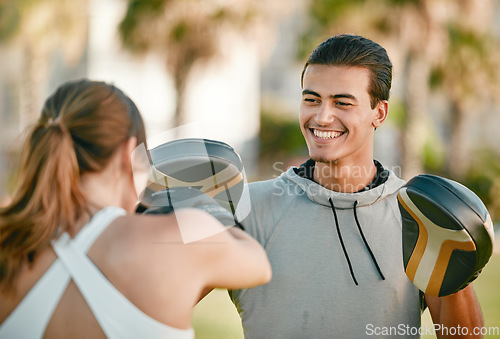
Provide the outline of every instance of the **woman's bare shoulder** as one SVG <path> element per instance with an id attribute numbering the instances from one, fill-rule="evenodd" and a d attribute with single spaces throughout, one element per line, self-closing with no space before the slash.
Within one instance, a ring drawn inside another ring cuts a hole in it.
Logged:
<path id="1" fill-rule="evenodd" d="M 135 242 L 139 244 L 148 240 L 172 242 L 179 241 L 186 244 L 192 242 L 202 240 L 209 236 L 217 234 L 225 230 L 226 228 L 206 212 L 193 208 L 184 208 L 166 215 L 156 215 L 132 214 L 119 218 L 115 221 L 116 225 L 114 231 L 122 236 L 124 240 Z"/>
<path id="2" fill-rule="evenodd" d="M 195 243 L 222 241 L 228 237 L 225 233 L 226 227 L 219 223 L 216 219 L 205 212 L 194 208 L 187 208 L 165 215 L 154 215 L 130 214 L 116 219 L 101 236 L 98 240 L 105 251 L 133 257 L 140 261 L 146 257 L 153 262 L 157 256 L 162 256 L 176 251 L 180 253 L 196 252 L 197 248 L 190 246 Z"/>

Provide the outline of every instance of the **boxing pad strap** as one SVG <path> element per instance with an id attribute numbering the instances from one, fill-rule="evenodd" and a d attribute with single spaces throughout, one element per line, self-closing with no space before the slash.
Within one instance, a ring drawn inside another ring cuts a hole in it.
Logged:
<path id="1" fill-rule="evenodd" d="M 176 187 L 153 193 L 148 200 L 148 208 L 142 213 L 147 214 L 167 214 L 182 208 L 195 208 L 200 209 L 208 213 L 220 221 L 224 226 L 237 226 L 243 230 L 243 227 L 234 217 L 230 212 L 218 204 L 216 200 L 196 189 L 191 187 Z"/>

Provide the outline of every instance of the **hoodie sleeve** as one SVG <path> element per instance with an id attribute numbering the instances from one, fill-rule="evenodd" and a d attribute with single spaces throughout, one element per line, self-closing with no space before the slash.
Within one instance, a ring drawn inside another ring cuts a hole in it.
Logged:
<path id="1" fill-rule="evenodd" d="M 241 222 L 244 227 L 245 231 L 253 237 L 263 246 L 267 243 L 269 232 L 273 223 L 271 209 L 271 201 L 273 198 L 273 180 L 264 181 L 251 183 L 250 182 L 249 187 L 251 206 L 248 216 Z"/>
<path id="2" fill-rule="evenodd" d="M 265 249 L 267 244 L 282 216 L 286 213 L 293 201 L 296 195 L 290 193 L 293 187 L 289 187 L 290 183 L 281 177 L 270 180 L 250 183 L 249 188 L 251 204 L 251 209 L 249 214 L 242 222 L 246 232 L 253 236 Z"/>

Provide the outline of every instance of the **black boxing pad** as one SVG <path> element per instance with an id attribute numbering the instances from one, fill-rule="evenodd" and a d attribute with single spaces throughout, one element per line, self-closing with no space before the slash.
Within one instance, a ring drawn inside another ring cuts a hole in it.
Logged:
<path id="1" fill-rule="evenodd" d="M 221 222 L 224 226 L 230 226 L 235 225 L 234 216 L 227 210 L 218 204 L 214 199 L 203 193 L 199 190 L 191 187 L 175 187 L 152 193 L 148 200 L 149 207 L 142 213 L 147 214 L 167 214 L 174 211 L 174 206 L 177 208 L 187 208 L 187 207 L 200 209 L 210 214 Z M 237 226 L 241 227 L 238 222 Z"/>
<path id="2" fill-rule="evenodd" d="M 398 193 L 399 208 L 402 218 L 403 262 L 406 274 L 419 289 L 427 294 L 434 296 L 445 296 L 456 292 L 464 288 L 477 277 L 492 255 L 494 242 L 493 226 L 491 218 L 485 206 L 478 196 L 466 187 L 454 181 L 433 175 L 420 175 L 411 179 Z"/>
<path id="3" fill-rule="evenodd" d="M 229 145 L 219 141 L 197 138 L 188 138 L 167 142 L 149 150 L 151 161 L 151 173 L 140 204 L 148 208 L 149 213 L 165 213 L 169 208 L 194 207 L 191 203 L 195 203 L 199 207 L 203 205 L 202 201 L 210 198 L 211 202 L 205 201 L 205 207 L 213 211 L 225 225 L 229 225 L 223 212 L 217 209 L 214 203 L 226 209 L 233 217 L 232 225 L 240 226 L 239 221 L 244 219 L 248 215 L 250 208 L 250 201 L 245 184 L 246 180 L 242 161 L 238 153 Z"/>

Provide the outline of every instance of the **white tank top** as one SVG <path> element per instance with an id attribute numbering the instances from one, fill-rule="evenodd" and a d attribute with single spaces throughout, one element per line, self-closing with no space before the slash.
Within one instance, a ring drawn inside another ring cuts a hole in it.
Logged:
<path id="1" fill-rule="evenodd" d="M 87 252 L 97 238 L 115 218 L 127 214 L 123 209 L 116 207 L 107 207 L 98 212 L 86 226 L 72 240 L 66 232 L 56 241 L 51 242 L 58 257 L 55 261 L 4 322 L 0 326 L 0 338 L 41 338 L 44 334 L 46 327 L 68 284 L 72 279 L 82 294 L 107 337 L 112 338 L 159 338 L 190 339 L 194 338 L 194 329 L 177 329 L 164 324 L 146 315 L 126 298 L 111 284 L 86 255 Z"/>

